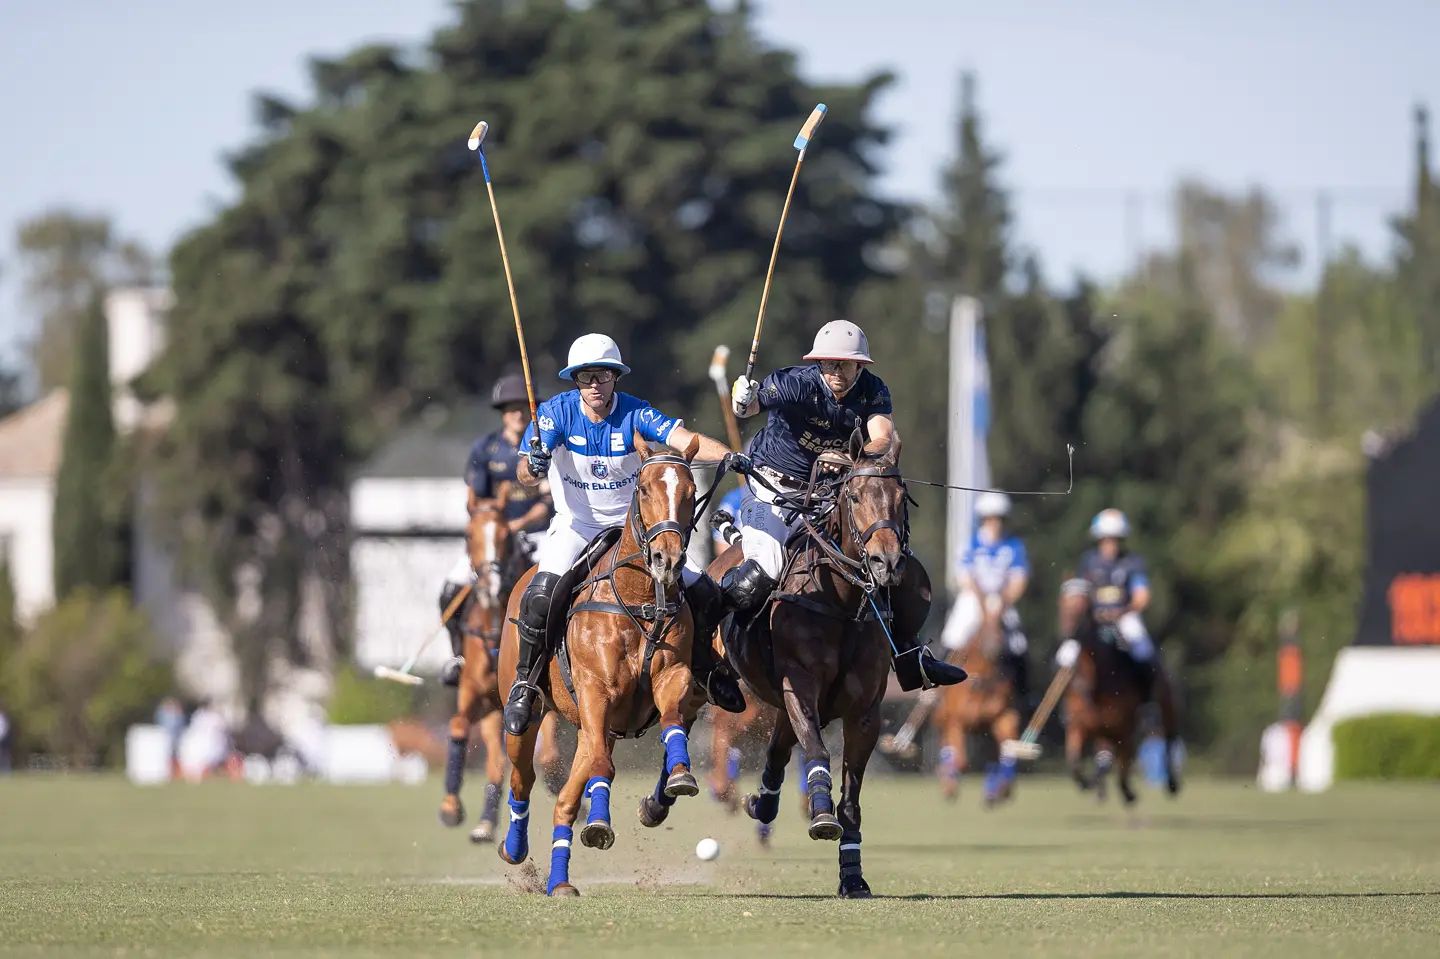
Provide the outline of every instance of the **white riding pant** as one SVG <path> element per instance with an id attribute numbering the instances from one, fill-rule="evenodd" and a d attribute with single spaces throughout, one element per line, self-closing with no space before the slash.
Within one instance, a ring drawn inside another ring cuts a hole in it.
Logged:
<path id="1" fill-rule="evenodd" d="M 798 518 L 792 523 L 787 523 L 780 507 L 773 504 L 774 494 L 760 483 L 750 484 L 753 496 L 742 505 L 737 521 L 742 533 L 741 547 L 745 559 L 756 561 L 771 580 L 778 580 L 785 562 L 785 544 L 791 533 L 800 525 Z"/>
<path id="2" fill-rule="evenodd" d="M 561 576 L 570 569 L 583 551 L 586 545 L 608 527 L 580 523 L 573 520 L 569 515 L 557 513 L 553 518 L 536 551 L 537 571 Z M 703 570 L 687 557 L 686 563 L 682 573 L 682 580 L 685 587 L 691 585 Z"/>
<path id="3" fill-rule="evenodd" d="M 987 594 L 983 600 L 974 590 L 965 589 L 952 606 L 941 633 L 941 643 L 947 650 L 956 651 L 963 650 L 979 631 L 984 620 L 986 606 L 1003 602 L 997 594 Z M 1011 607 L 1002 614 L 1001 625 L 1005 635 L 1008 651 L 1014 655 L 1022 655 L 1028 650 L 1028 641 L 1021 628 L 1018 612 Z"/>

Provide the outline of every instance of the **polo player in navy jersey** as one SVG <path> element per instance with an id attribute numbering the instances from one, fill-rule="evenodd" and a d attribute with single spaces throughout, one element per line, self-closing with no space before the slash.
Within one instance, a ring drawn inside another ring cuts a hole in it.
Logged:
<path id="1" fill-rule="evenodd" d="M 791 495 L 804 491 L 818 456 L 825 452 L 844 452 L 857 426 L 866 437 L 866 455 L 884 455 L 898 445 L 890 392 L 885 383 L 867 368 L 872 362 L 865 333 L 854 323 L 839 320 L 825 324 L 816 334 L 811 351 L 803 357 L 810 365 L 781 368 L 759 382 L 740 375 L 732 386 L 732 406 L 737 416 L 746 418 L 764 411 L 769 414 L 767 423 L 752 439 L 748 455 L 734 457 L 731 468 L 752 473 L 764 482 L 750 481 L 753 497 L 742 507 L 739 518 L 744 560 L 725 574 L 720 585 L 726 608 L 743 611 L 758 609 L 775 587 L 785 562 L 785 543 L 799 521 L 788 522 L 770 487 Z M 951 685 L 965 680 L 965 672 L 920 650 L 921 675 L 932 685 Z M 921 646 L 918 636 L 894 636 L 902 653 Z"/>
<path id="2" fill-rule="evenodd" d="M 519 446 L 529 421 L 528 395 L 522 377 L 515 375 L 500 377 L 492 389 L 491 406 L 501 413 L 501 428 L 477 440 L 470 451 L 465 469 L 468 511 L 473 513 L 478 503 L 495 500 L 504 492 L 507 500 L 500 505 L 512 533 L 519 536 L 527 555 L 531 552 L 532 537 L 543 532 L 553 511 L 548 490 L 542 487 L 530 488 L 517 482 L 516 468 L 521 456 Z M 463 605 L 445 623 L 452 644 L 452 656 L 441 668 L 442 683 L 452 686 L 457 685 L 464 666 L 461 624 L 464 616 Z M 448 574 L 438 600 L 442 615 L 465 585 L 474 583 L 476 578 L 467 550 Z"/>

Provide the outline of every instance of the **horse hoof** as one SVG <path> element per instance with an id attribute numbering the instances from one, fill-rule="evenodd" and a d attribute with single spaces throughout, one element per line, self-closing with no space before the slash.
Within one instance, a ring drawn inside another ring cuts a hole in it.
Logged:
<path id="1" fill-rule="evenodd" d="M 667 780 L 664 790 L 665 794 L 671 798 L 688 797 L 698 795 L 699 787 L 695 777 L 688 771 L 682 771 L 671 774 Z"/>
<path id="2" fill-rule="evenodd" d="M 469 836 L 471 842 L 477 844 L 487 843 L 493 841 L 495 827 L 494 823 L 483 821 L 476 828 L 472 830 Z"/>
<path id="3" fill-rule="evenodd" d="M 457 798 L 453 806 L 446 802 L 440 807 L 439 814 L 440 823 L 447 827 L 457 827 L 464 822 L 464 808 Z"/>
<path id="4" fill-rule="evenodd" d="M 655 801 L 650 795 L 641 799 L 638 809 L 638 817 L 644 827 L 653 828 L 663 824 L 667 818 L 671 808 Z"/>
<path id="5" fill-rule="evenodd" d="M 528 857 L 528 851 L 518 859 L 512 859 L 509 854 L 504 843 L 500 843 L 497 847 L 497 852 L 500 859 L 504 862 L 510 865 L 518 865 L 524 862 Z"/>
<path id="6" fill-rule="evenodd" d="M 843 877 L 840 882 L 837 895 L 841 898 L 854 899 L 865 899 L 872 898 L 872 891 L 864 879 L 858 875 L 853 877 Z"/>
<path id="7" fill-rule="evenodd" d="M 754 794 L 748 794 L 744 801 L 744 810 L 750 818 L 762 824 L 772 823 L 778 813 L 778 798 L 767 804 L 761 796 Z"/>
<path id="8" fill-rule="evenodd" d="M 559 884 L 547 893 L 551 897 L 577 897 L 581 894 L 577 888 L 567 882 Z"/>
<path id="9" fill-rule="evenodd" d="M 836 817 L 832 813 L 820 812 L 813 817 L 809 827 L 809 835 L 812 840 L 823 840 L 832 841 L 837 840 L 841 837 L 842 829 Z"/>
<path id="10" fill-rule="evenodd" d="M 582 830 L 580 838 L 583 845 L 601 850 L 608 850 L 615 842 L 615 833 L 610 824 L 602 821 L 589 822 Z"/>
<path id="11" fill-rule="evenodd" d="M 1172 775 L 1167 779 L 1167 791 L 1169 795 L 1173 797 L 1178 795 L 1181 789 L 1181 782 L 1178 776 Z"/>

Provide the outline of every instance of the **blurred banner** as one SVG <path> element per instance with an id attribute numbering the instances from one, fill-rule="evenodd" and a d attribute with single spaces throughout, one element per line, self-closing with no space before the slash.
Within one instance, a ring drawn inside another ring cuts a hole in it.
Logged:
<path id="1" fill-rule="evenodd" d="M 1436 401 L 1420 416 L 1415 433 L 1376 456 L 1369 468 L 1367 481 L 1368 557 L 1361 610 L 1355 643 L 1359 645 L 1440 645 L 1440 404 Z"/>
<path id="2" fill-rule="evenodd" d="M 987 442 L 990 417 L 989 374 L 980 302 L 974 297 L 960 296 L 953 301 L 950 321 L 949 410 L 947 483 L 972 487 L 988 487 L 990 483 Z M 952 593 L 957 589 L 955 579 L 961 557 L 969 544 L 972 533 L 974 493 L 950 489 L 947 494 L 947 530 L 945 579 Z"/>

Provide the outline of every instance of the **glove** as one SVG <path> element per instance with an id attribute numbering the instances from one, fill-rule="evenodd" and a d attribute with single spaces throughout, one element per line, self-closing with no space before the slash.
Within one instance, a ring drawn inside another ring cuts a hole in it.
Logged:
<path id="1" fill-rule="evenodd" d="M 527 465 L 533 477 L 544 477 L 548 472 L 552 457 L 550 452 L 542 447 L 536 438 L 532 443 L 526 454 Z"/>
<path id="2" fill-rule="evenodd" d="M 1078 642 L 1073 639 L 1066 639 L 1061 644 L 1056 653 L 1056 663 L 1063 668 L 1072 668 L 1078 659 L 1080 648 Z"/>
<path id="3" fill-rule="evenodd" d="M 727 452 L 722 460 L 722 469 L 741 475 L 749 475 L 753 467 L 753 462 L 749 456 L 742 452 Z"/>
<path id="4" fill-rule="evenodd" d="M 741 374 L 735 381 L 732 387 L 732 408 L 736 415 L 744 415 L 745 412 L 755 400 L 759 385 L 756 381 Z"/>

